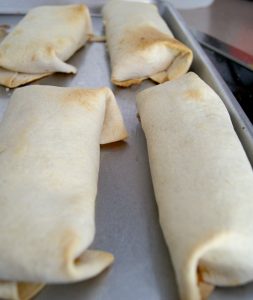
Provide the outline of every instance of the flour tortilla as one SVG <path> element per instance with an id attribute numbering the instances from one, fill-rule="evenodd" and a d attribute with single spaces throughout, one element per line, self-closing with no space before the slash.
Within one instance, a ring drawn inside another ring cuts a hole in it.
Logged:
<path id="1" fill-rule="evenodd" d="M 172 33 L 159 14 L 157 8 L 153 4 L 115 0 L 111 0 L 104 6 L 103 15 L 105 24 L 107 41 L 111 62 L 112 75 L 111 79 L 114 84 L 125 87 L 139 83 L 145 79 L 150 78 L 159 83 L 176 78 L 187 72 L 192 62 L 192 53 L 190 49 L 174 38 Z"/>
<path id="2" fill-rule="evenodd" d="M 43 284 L 75 282 L 96 276 L 113 262 L 113 255 L 105 251 L 87 249 L 93 241 L 95 233 L 95 202 L 99 167 L 100 143 L 108 143 L 125 139 L 127 134 L 122 117 L 112 92 L 108 88 L 92 89 L 55 87 L 51 86 L 34 86 L 17 89 L 13 94 L 3 119 L 0 125 L 0 207 L 0 298 L 11 299 L 28 299 L 42 288 Z"/>
<path id="3" fill-rule="evenodd" d="M 234 130 L 228 113 L 219 96 L 194 73 L 190 73 L 176 80 L 140 92 L 136 98 L 142 126 L 146 135 L 152 178 L 158 207 L 161 226 L 170 251 L 182 300 L 194 300 L 205 299 L 215 286 L 236 286 L 253 280 L 253 218 L 253 172 L 242 146 Z"/>
<path id="4" fill-rule="evenodd" d="M 76 73 L 76 68 L 69 64 L 65 63 L 77 50 L 83 46 L 92 35 L 92 30 L 91 21 L 88 9 L 84 4 L 77 5 L 51 6 L 43 6 L 32 9 L 28 13 L 18 24 L 3 40 L 0 44 L 0 77 L 0 83 L 9 87 L 14 87 L 48 75 L 53 72 Z M 13 80 L 10 85 L 8 79 L 2 80 L 4 76 L 10 77 L 10 74 L 4 73 L 2 69 L 6 69 L 9 71 L 16 73 L 15 78 L 15 85 Z"/>
<path id="5" fill-rule="evenodd" d="M 7 70 L 0 67 L 0 85 L 2 85 L 9 88 L 14 88 L 31 82 L 42 78 L 48 76 L 53 73 L 34 74 L 24 73 L 20 73 Z"/>
<path id="6" fill-rule="evenodd" d="M 2 85 L 9 88 L 14 88 L 31 82 L 42 78 L 51 75 L 51 73 L 34 74 L 24 73 L 20 73 L 11 71 L 0 67 L 0 85 Z M 7 35 L 8 34 L 5 27 L 0 27 L 0 44 L 2 41 Z"/>

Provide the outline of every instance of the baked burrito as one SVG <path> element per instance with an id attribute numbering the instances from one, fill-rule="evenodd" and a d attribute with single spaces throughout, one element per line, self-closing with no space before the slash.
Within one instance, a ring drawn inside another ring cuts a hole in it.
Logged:
<path id="1" fill-rule="evenodd" d="M 9 88 L 14 88 L 31 82 L 42 78 L 50 75 L 51 73 L 34 74 L 30 73 L 22 73 L 8 70 L 1 67 L 0 68 L 0 84 Z M 0 44 L 7 35 L 7 30 L 1 30 L 0 39 Z"/>
<path id="2" fill-rule="evenodd" d="M 62 283 L 78 281 L 90 278 L 97 275 L 113 262 L 113 255 L 104 251 L 87 249 L 94 239 L 95 232 L 94 215 L 99 165 L 100 145 L 125 139 L 127 134 L 120 111 L 112 93 L 108 88 L 92 89 L 55 87 L 51 86 L 34 86 L 17 89 L 13 94 L 0 126 L 0 281 L 0 299 L 30 299 L 45 283 Z"/>
<path id="3" fill-rule="evenodd" d="M 31 9 L 28 13 L 3 40 L 0 44 L 0 67 L 9 71 L 13 72 L 13 80 L 1 80 L 0 84 L 10 87 L 14 87 L 32 81 L 32 75 L 36 79 L 40 78 L 55 72 L 76 73 L 76 68 L 66 62 L 77 50 L 83 46 L 92 34 L 92 30 L 91 21 L 88 9 L 84 4 L 75 5 L 53 6 L 43 6 Z M 11 76 L 7 73 L 2 74 L 0 69 L 0 79 L 4 76 Z M 22 82 L 22 74 L 24 74 L 24 78 Z M 18 76 L 18 80 L 14 79 Z"/>
<path id="4" fill-rule="evenodd" d="M 253 171 L 242 146 L 234 130 L 228 113 L 223 103 L 217 94 L 194 73 L 188 73 L 179 79 L 144 90 L 137 95 L 137 104 L 142 126 L 146 136 L 152 179 L 159 212 L 160 223 L 171 255 L 182 300 L 198 300 L 206 298 L 214 286 L 234 286 L 246 283 L 253 280 Z"/>
<path id="5" fill-rule="evenodd" d="M 145 79 L 150 78 L 159 83 L 176 78 L 188 71 L 192 61 L 192 51 L 183 44 L 174 38 L 172 33 L 159 14 L 156 6 L 148 3 L 132 2 L 116 0 L 111 0 L 104 6 L 103 13 L 107 41 L 111 62 L 111 66 L 112 72 L 111 79 L 114 84 L 125 87 L 139 83 Z"/>

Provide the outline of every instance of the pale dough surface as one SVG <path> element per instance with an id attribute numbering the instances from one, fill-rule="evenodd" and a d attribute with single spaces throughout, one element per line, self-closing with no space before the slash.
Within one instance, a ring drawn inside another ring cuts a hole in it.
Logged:
<path id="1" fill-rule="evenodd" d="M 146 135 L 152 179 L 159 210 L 160 222 L 172 259 L 182 300 L 199 300 L 211 292 L 213 286 L 236 286 L 253 280 L 253 217 L 253 172 L 242 146 L 234 130 L 228 113 L 223 103 L 217 94 L 194 73 L 188 73 L 180 78 L 145 90 L 137 95 L 137 104 L 142 126 Z"/>
<path id="2" fill-rule="evenodd" d="M 67 88 L 48 86 L 34 86 L 15 89 L 0 126 L 0 258 L 0 298 L 25 300 L 38 291 L 41 286 L 27 283 L 63 283 L 83 280 L 97 275 L 113 262 L 113 255 L 105 251 L 88 249 L 93 240 L 95 233 L 95 203 L 99 168 L 100 144 L 109 143 L 125 139 L 127 134 L 119 108 L 111 91 L 107 88 L 94 89 L 74 88 Z"/>

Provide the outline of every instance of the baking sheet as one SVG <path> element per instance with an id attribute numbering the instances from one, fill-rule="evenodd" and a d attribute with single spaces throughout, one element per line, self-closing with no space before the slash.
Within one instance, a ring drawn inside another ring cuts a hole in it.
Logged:
<path id="1" fill-rule="evenodd" d="M 39 300 L 66 299 L 85 300 L 147 300 L 179 300 L 174 274 L 169 254 L 160 229 L 156 204 L 153 191 L 149 168 L 145 138 L 136 115 L 135 97 L 136 93 L 155 84 L 148 80 L 137 86 L 126 89 L 118 88 L 110 84 L 110 70 L 107 52 L 103 43 L 92 43 L 79 51 L 68 61 L 78 68 L 78 73 L 74 75 L 57 74 L 38 81 L 35 83 L 62 86 L 70 86 L 93 87 L 107 86 L 111 87 L 119 103 L 129 134 L 127 143 L 122 142 L 109 146 L 109 145 L 101 147 L 101 159 L 96 208 L 96 237 L 91 247 L 113 252 L 116 259 L 113 266 L 95 278 L 84 282 L 66 285 L 49 285 L 35 298 Z M 225 96 L 230 105 L 230 95 L 222 81 L 216 82 L 212 68 L 205 56 L 201 54 L 191 39 L 195 57 L 193 67 L 203 78 L 208 79 L 220 94 Z M 246 300 L 253 299 L 253 285 L 248 285 L 244 287 L 233 289 L 217 289 L 209 300 L 241 299 Z M 165 19 L 170 18 L 169 22 L 174 26 L 173 30 L 176 35 L 186 40 L 190 38 L 184 35 L 188 32 L 173 9 L 163 4 L 161 8 Z M 0 113 L 3 114 L 11 92 L 1 86 L 0 91 Z M 1 23 L 14 24 L 22 17 L 17 15 L 6 15 L 1 17 Z M 94 30 L 98 34 L 103 32 L 101 17 L 93 17 Z M 232 109 L 240 128 L 246 126 L 247 120 L 240 116 L 233 104 Z M 244 134 L 245 129 L 242 129 L 242 140 L 245 139 L 247 145 L 252 145 L 252 139 Z M 250 134 L 250 127 L 246 129 Z"/>

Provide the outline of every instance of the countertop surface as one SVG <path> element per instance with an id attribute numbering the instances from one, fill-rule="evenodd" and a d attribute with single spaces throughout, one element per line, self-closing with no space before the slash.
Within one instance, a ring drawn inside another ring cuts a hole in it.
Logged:
<path id="1" fill-rule="evenodd" d="M 250 54 L 253 55 L 253 1 L 245 0 L 215 0 L 210 6 L 194 9 L 180 10 L 186 22 L 192 27 L 209 34 L 225 42 Z"/>

